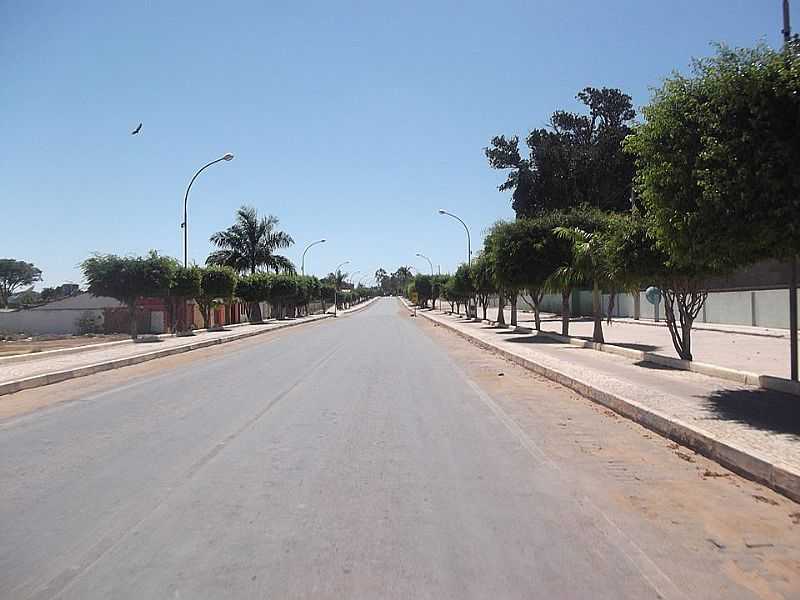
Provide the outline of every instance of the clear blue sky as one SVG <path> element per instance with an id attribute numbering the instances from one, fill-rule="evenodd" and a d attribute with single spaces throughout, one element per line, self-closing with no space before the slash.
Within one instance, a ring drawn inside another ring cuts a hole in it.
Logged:
<path id="1" fill-rule="evenodd" d="M 487 226 L 499 218 L 512 218 L 509 197 L 495 189 L 505 174 L 488 169 L 482 150 L 494 133 L 521 134 L 543 125 L 554 109 L 575 107 L 574 94 L 585 86 L 615 86 L 632 95 L 637 107 L 647 102 L 650 88 L 675 69 L 686 70 L 691 57 L 711 54 L 711 41 L 749 47 L 761 39 L 775 46 L 780 42 L 781 0 L 597 0 L 504 2 L 160 2 L 54 1 L 0 2 L 0 106 L 0 205 L 3 211 L 0 256 L 32 261 L 44 271 L 44 285 L 81 280 L 77 264 L 92 252 L 144 253 L 149 249 L 182 257 L 181 219 L 183 192 L 195 169 L 230 150 L 236 160 L 209 168 L 196 182 L 190 198 L 190 259 L 202 263 L 209 250 L 208 235 L 231 224 L 235 209 L 245 202 L 276 216 L 297 243 L 285 253 L 298 264 L 305 243 L 324 236 L 330 241 L 309 251 L 306 271 L 323 275 L 344 259 L 363 274 L 404 264 L 428 270 L 417 250 L 429 255 L 445 272 L 466 258 L 464 233 L 457 221 L 435 214 L 440 205 L 460 215 L 471 226 L 476 249 Z M 145 124 L 139 136 L 128 132 L 141 121 Z M 800 8 L 793 6 L 793 17 L 800 27 Z"/>

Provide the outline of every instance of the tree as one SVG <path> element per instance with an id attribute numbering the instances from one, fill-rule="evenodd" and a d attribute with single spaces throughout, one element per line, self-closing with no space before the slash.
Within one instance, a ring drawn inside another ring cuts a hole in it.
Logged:
<path id="1" fill-rule="evenodd" d="M 137 302 L 143 297 L 160 297 L 168 295 L 175 269 L 174 259 L 158 255 L 154 250 L 145 257 L 125 257 L 109 254 L 103 255 L 97 254 L 82 262 L 81 268 L 88 283 L 88 291 L 95 296 L 106 296 L 114 298 L 126 305 L 129 311 L 130 333 L 133 340 L 138 338 L 138 327 L 136 313 Z"/>
<path id="2" fill-rule="evenodd" d="M 610 282 L 602 233 L 598 231 L 590 233 L 577 228 L 557 227 L 555 231 L 556 235 L 570 244 L 572 249 L 572 259 L 570 267 L 581 280 L 592 282 L 592 300 L 594 325 L 593 332 L 593 342 L 603 343 L 601 295 L 601 291 Z"/>
<path id="3" fill-rule="evenodd" d="M 427 307 L 428 302 L 432 297 L 433 290 L 432 285 L 432 278 L 430 275 L 418 274 L 414 278 L 413 282 L 415 290 L 418 295 L 418 306 Z"/>
<path id="4" fill-rule="evenodd" d="M 713 58 L 695 61 L 691 76 L 672 75 L 655 94 L 643 112 L 646 118 L 626 143 L 626 149 L 635 157 L 637 169 L 636 190 L 643 202 L 649 230 L 673 266 L 694 268 L 697 274 L 726 272 L 765 258 L 785 259 L 800 254 L 800 180 L 796 174 L 800 156 L 800 45 L 796 40 L 777 52 L 763 44 L 753 49 L 734 50 L 721 46 Z"/>
<path id="5" fill-rule="evenodd" d="M 468 305 L 469 301 L 474 295 L 474 288 L 470 274 L 470 269 L 467 264 L 461 264 L 457 269 L 452 278 L 453 286 L 452 291 L 457 300 L 458 305 L 463 303 L 469 314 Z M 466 316 L 469 317 L 468 313 Z"/>
<path id="6" fill-rule="evenodd" d="M 556 268 L 563 260 L 563 247 L 558 244 L 552 229 L 547 222 L 533 219 L 518 219 L 512 222 L 501 222 L 494 225 L 484 243 L 484 252 L 489 265 L 489 273 L 493 275 L 497 288 L 510 295 L 512 303 L 512 325 L 516 325 L 516 297 L 522 291 L 527 289 L 531 297 L 537 331 L 541 328 L 540 305 L 545 289 L 545 283 Z"/>
<path id="7" fill-rule="evenodd" d="M 271 278 L 269 274 L 265 273 L 257 273 L 241 277 L 237 281 L 235 289 L 235 296 L 247 304 L 248 308 L 248 318 L 251 323 L 259 323 L 263 322 L 263 316 L 260 307 L 260 303 L 268 300 L 270 294 Z"/>
<path id="8" fill-rule="evenodd" d="M 497 292 L 497 288 L 495 284 L 491 262 L 487 256 L 481 254 L 472 261 L 469 270 L 473 288 L 478 301 L 482 308 L 483 316 L 483 320 L 487 320 L 487 310 L 490 297 Z"/>
<path id="9" fill-rule="evenodd" d="M 200 294 L 195 298 L 204 320 L 205 328 L 213 327 L 212 318 L 212 308 L 220 302 L 230 302 L 237 289 L 237 276 L 233 268 L 222 266 L 208 266 L 200 270 L 201 282 Z"/>
<path id="10" fill-rule="evenodd" d="M 571 311 L 570 298 L 573 290 L 579 287 L 592 284 L 583 279 L 583 275 L 579 269 L 575 268 L 571 242 L 556 237 L 555 245 L 549 246 L 550 252 L 547 265 L 544 270 L 552 271 L 545 281 L 543 287 L 547 291 L 561 294 L 562 304 L 561 312 L 562 322 L 562 335 L 568 336 Z M 605 228 L 609 213 L 587 206 L 582 206 L 566 211 L 554 211 L 543 214 L 536 218 L 537 222 L 546 229 L 554 230 L 558 227 L 577 228 L 590 234 L 601 229 Z"/>
<path id="11" fill-rule="evenodd" d="M 172 317 L 173 331 L 179 331 L 183 332 L 187 330 L 186 315 L 186 310 L 184 310 L 180 324 L 176 323 L 176 318 L 177 308 L 179 304 L 183 304 L 185 308 L 188 301 L 196 298 L 202 294 L 202 283 L 201 270 L 198 266 L 184 267 L 175 261 L 173 268 L 174 270 L 173 276 L 169 290 L 170 306 Z"/>
<path id="12" fill-rule="evenodd" d="M 623 152 L 622 142 L 630 132 L 635 113 L 630 96 L 617 89 L 587 87 L 576 96 L 587 108 L 589 114 L 580 114 L 557 110 L 552 116 L 548 127 L 531 131 L 525 140 L 530 154 L 526 159 L 520 154 L 518 137 L 495 136 L 484 150 L 491 168 L 510 170 L 507 180 L 498 188 L 502 191 L 512 190 L 512 205 L 518 217 L 535 216 L 547 210 L 560 209 L 589 204 L 605 210 L 624 211 L 630 209 L 631 185 L 634 170 L 632 158 Z"/>
<path id="13" fill-rule="evenodd" d="M 278 218 L 272 215 L 259 218 L 256 208 L 243 206 L 237 211 L 236 222 L 232 226 L 211 236 L 210 241 L 219 249 L 208 256 L 207 265 L 229 266 L 239 273 L 254 273 L 264 267 L 267 271 L 295 273 L 295 267 L 289 259 L 274 252 L 279 249 L 287 248 L 295 242 L 287 233 L 275 229 L 279 222 Z"/>
<path id="14" fill-rule="evenodd" d="M 18 289 L 22 287 L 32 285 L 34 282 L 41 281 L 41 270 L 35 267 L 33 263 L 26 262 L 13 259 L 0 259 L 0 308 L 6 308 L 8 304 L 8 298 Z"/>
<path id="15" fill-rule="evenodd" d="M 405 266 L 401 266 L 393 273 L 392 277 L 396 285 L 396 290 L 405 290 L 409 281 L 413 278 L 410 267 Z"/>
<path id="16" fill-rule="evenodd" d="M 298 292 L 298 287 L 296 278 L 290 274 L 277 274 L 271 276 L 271 282 L 268 300 L 277 314 L 277 319 L 285 319 L 287 316 L 287 309 Z"/>

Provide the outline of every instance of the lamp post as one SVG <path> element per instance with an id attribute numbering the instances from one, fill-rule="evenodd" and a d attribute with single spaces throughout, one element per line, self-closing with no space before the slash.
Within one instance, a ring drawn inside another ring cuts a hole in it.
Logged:
<path id="1" fill-rule="evenodd" d="M 305 256 L 307 252 L 312 246 L 326 242 L 326 239 L 322 239 L 314 242 L 313 242 L 306 247 L 303 252 L 301 262 L 301 275 L 304 275 L 304 262 Z"/>
<path id="2" fill-rule="evenodd" d="M 191 179 L 186 191 L 184 201 L 184 219 L 181 227 L 184 231 L 184 266 L 188 268 L 188 195 L 193 183 L 200 173 L 210 166 L 223 161 L 231 161 L 235 156 L 231 153 L 226 153 L 225 155 L 208 163 L 198 170 Z"/>
<path id="3" fill-rule="evenodd" d="M 460 218 L 454 214 L 447 211 L 443 209 L 438 209 L 439 214 L 440 214 L 449 216 L 459 221 L 463 226 L 465 230 L 467 235 L 468 249 L 468 266 L 471 266 L 471 241 L 469 229 L 465 222 Z"/>
<path id="4" fill-rule="evenodd" d="M 798 278 L 798 256 L 793 256 L 790 260 L 789 301 L 790 357 L 790 376 L 792 380 L 798 381 L 798 310 L 797 306 L 798 302 L 797 296 Z M 783 10 L 783 28 L 781 32 L 783 35 L 784 43 L 788 45 L 791 40 L 791 33 L 789 0 L 783 0 L 782 6 Z"/>
<path id="5" fill-rule="evenodd" d="M 421 257 L 425 259 L 426 259 L 429 264 L 432 277 L 434 275 L 434 271 L 432 262 L 429 257 L 423 254 L 418 252 L 416 255 L 417 257 Z"/>
<path id="6" fill-rule="evenodd" d="M 463 226 L 465 230 L 467 235 L 468 249 L 468 267 L 471 266 L 471 241 L 469 229 L 465 222 L 461 218 L 454 214 L 449 212 L 444 209 L 438 209 L 439 214 L 440 214 L 449 216 L 459 221 Z M 467 312 L 469 313 L 468 317 L 472 317 L 472 307 L 471 303 L 472 301 L 470 298 L 470 304 L 468 305 Z"/>
<path id="7" fill-rule="evenodd" d="M 334 278 L 334 316 L 337 317 L 337 300 L 338 284 Z M 350 260 L 348 260 L 341 263 L 335 268 L 333 273 L 335 278 L 341 266 L 349 264 Z"/>

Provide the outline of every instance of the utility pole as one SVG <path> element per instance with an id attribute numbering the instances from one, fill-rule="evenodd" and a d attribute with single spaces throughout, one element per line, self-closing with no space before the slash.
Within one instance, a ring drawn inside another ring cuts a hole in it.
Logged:
<path id="1" fill-rule="evenodd" d="M 790 364 L 791 380 L 798 381 L 798 309 L 797 286 L 797 256 L 793 256 L 790 262 L 789 301 L 790 339 Z M 790 19 L 789 0 L 783 0 L 783 27 L 782 32 L 785 46 L 789 44 L 791 40 L 791 32 Z"/>

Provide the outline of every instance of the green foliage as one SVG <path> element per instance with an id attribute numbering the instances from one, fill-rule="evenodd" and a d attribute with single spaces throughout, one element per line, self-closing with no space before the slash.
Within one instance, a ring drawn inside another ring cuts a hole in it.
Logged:
<path id="1" fill-rule="evenodd" d="M 237 289 L 237 282 L 238 278 L 234 270 L 230 267 L 218 266 L 209 266 L 201 269 L 201 297 L 208 299 L 219 300 L 227 302 L 233 297 L 234 293 Z"/>
<path id="2" fill-rule="evenodd" d="M 256 273 L 238 279 L 235 290 L 235 295 L 243 301 L 247 303 L 254 303 L 266 301 L 269 299 L 271 292 L 271 276 L 265 273 Z"/>
<path id="3" fill-rule="evenodd" d="M 476 296 L 483 309 L 483 318 L 486 319 L 487 307 L 491 295 L 497 293 L 497 287 L 495 283 L 493 266 L 489 256 L 482 254 L 472 261 L 469 269 L 469 273 L 473 289 Z"/>
<path id="4" fill-rule="evenodd" d="M 666 80 L 643 111 L 647 119 L 626 142 L 626 148 L 635 156 L 637 168 L 636 188 L 645 206 L 649 229 L 673 265 L 698 275 L 727 271 L 767 257 L 784 258 L 800 253 L 800 179 L 796 176 L 800 159 L 800 53 L 796 41 L 779 52 L 762 45 L 752 49 L 732 50 L 722 46 L 714 57 L 696 62 L 691 77 L 674 75 Z"/>
<path id="5" fill-rule="evenodd" d="M 432 275 L 417 274 L 414 279 L 413 283 L 415 290 L 418 295 L 418 305 L 423 306 L 427 306 L 428 302 L 433 296 Z"/>
<path id="6" fill-rule="evenodd" d="M 41 280 L 41 270 L 37 268 L 31 263 L 26 262 L 13 259 L 0 259 L 0 308 L 6 308 L 9 296 L 21 287 L 27 286 Z"/>
<path id="7" fill-rule="evenodd" d="M 81 265 L 84 276 L 88 283 L 88 291 L 94 295 L 112 297 L 129 306 L 133 306 L 140 297 L 155 297 L 167 295 L 174 275 L 174 260 L 167 257 L 160 256 L 153 250 L 145 257 L 123 257 L 111 254 L 103 255 L 98 254 L 84 261 Z"/>
<path id="8" fill-rule="evenodd" d="M 152 250 L 146 257 L 123 257 L 111 254 L 103 255 L 97 254 L 82 262 L 81 268 L 88 283 L 88 291 L 97 296 L 106 296 L 114 298 L 127 305 L 131 315 L 131 337 L 137 338 L 137 324 L 134 315 L 138 298 L 168 296 L 175 272 L 175 260 L 168 257 L 160 256 Z"/>
<path id="9" fill-rule="evenodd" d="M 545 211 L 589 204 L 605 210 L 624 211 L 630 209 L 631 181 L 634 173 L 633 160 L 622 151 L 622 142 L 631 130 L 631 124 L 635 116 L 630 97 L 617 89 L 587 87 L 576 96 L 588 108 L 588 114 L 580 114 L 557 110 L 552 116 L 548 127 L 531 131 L 526 140 L 529 151 L 529 158 L 521 158 L 518 137 L 496 136 L 485 152 L 491 168 L 512 170 L 507 179 L 500 187 L 500 191 L 513 190 L 512 204 L 517 216 L 535 216 Z"/>
<path id="10" fill-rule="evenodd" d="M 176 265 L 169 291 L 170 297 L 181 299 L 193 299 L 197 297 L 201 294 L 202 273 L 200 268 L 195 266 L 187 267 Z"/>
<path id="11" fill-rule="evenodd" d="M 240 273 L 248 273 L 253 274 L 262 267 L 269 271 L 291 273 L 295 273 L 295 267 L 289 259 L 281 255 L 275 254 L 276 250 L 288 247 L 294 243 L 292 238 L 286 232 L 275 230 L 280 221 L 274 215 L 259 218 L 256 208 L 243 206 L 237 211 L 235 224 L 211 236 L 210 242 L 220 249 L 210 254 L 206 261 L 208 265 L 228 266 Z"/>

